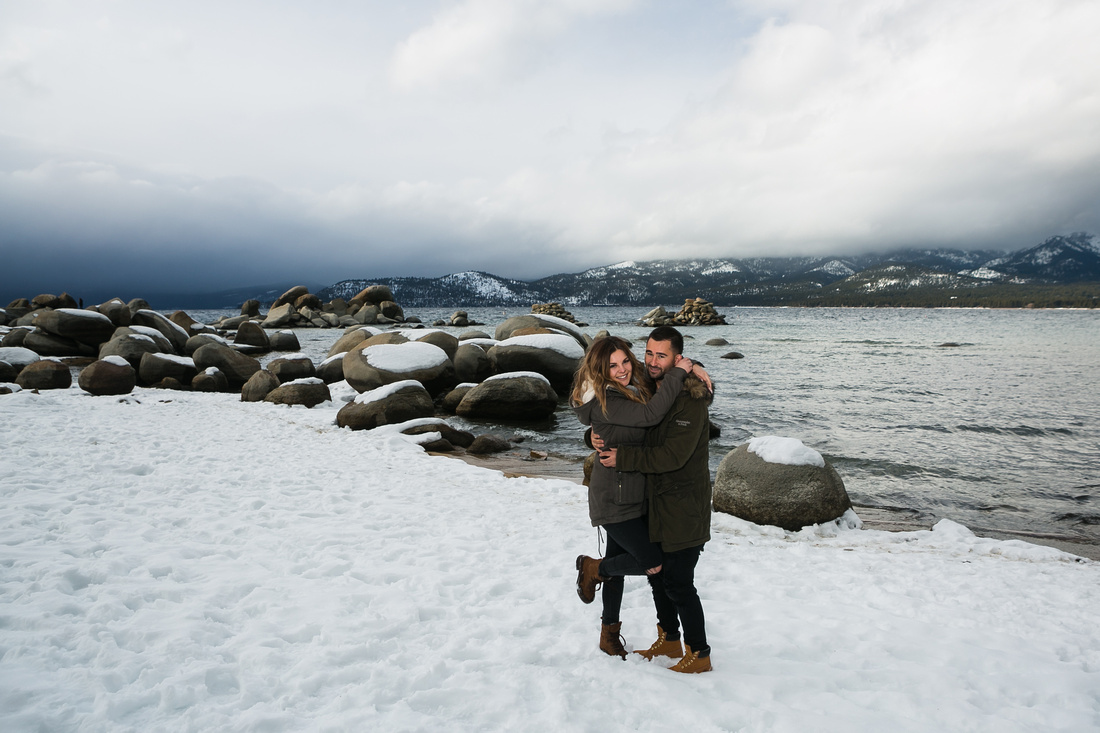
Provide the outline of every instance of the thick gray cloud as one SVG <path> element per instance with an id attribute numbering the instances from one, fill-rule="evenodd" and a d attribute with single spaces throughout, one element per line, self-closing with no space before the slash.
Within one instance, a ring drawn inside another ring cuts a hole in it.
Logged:
<path id="1" fill-rule="evenodd" d="M 840 253 L 914 245 L 1019 248 L 1066 230 L 1100 231 L 1100 45 L 1100 4 L 1086 0 L 927 0 L 886 4 L 872 0 L 765 0 L 676 6 L 638 0 L 469 0 L 387 4 L 197 3 L 169 6 L 132 1 L 50 2 L 0 5 L 0 298 L 90 287 L 211 290 L 299 278 L 313 282 L 391 274 L 436 275 L 472 268 L 525 279 L 626 259 Z"/>

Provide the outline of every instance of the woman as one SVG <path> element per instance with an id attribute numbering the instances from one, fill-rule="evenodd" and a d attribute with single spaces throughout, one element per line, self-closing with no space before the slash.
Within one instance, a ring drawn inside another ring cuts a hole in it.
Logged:
<path id="1" fill-rule="evenodd" d="M 621 626 L 619 615 L 623 592 L 623 575 L 654 574 L 661 570 L 661 546 L 650 542 L 645 519 L 645 476 L 639 473 L 620 473 L 596 461 L 593 466 L 589 482 L 589 508 L 592 525 L 602 527 L 607 535 L 607 550 L 603 561 L 582 555 L 577 558 L 578 593 L 584 603 L 594 601 L 595 588 L 602 583 L 603 608 L 600 647 L 605 653 L 627 658 L 619 633 Z M 597 339 L 590 345 L 574 380 L 571 403 L 581 423 L 591 426 L 608 448 L 643 444 L 646 428 L 658 424 L 671 407 L 685 380 L 695 366 L 690 359 L 679 357 L 654 394 L 643 368 L 624 339 L 610 336 Z"/>

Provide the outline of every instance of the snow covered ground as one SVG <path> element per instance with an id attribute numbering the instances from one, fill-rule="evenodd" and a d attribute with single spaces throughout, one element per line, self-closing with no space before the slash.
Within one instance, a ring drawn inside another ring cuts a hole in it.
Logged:
<path id="1" fill-rule="evenodd" d="M 625 662 L 598 652 L 599 604 L 581 605 L 574 590 L 574 556 L 598 553 L 596 531 L 588 526 L 584 487 L 563 480 L 513 479 L 451 459 L 429 456 L 400 436 L 337 429 L 334 414 L 351 390 L 340 384 L 332 402 L 312 409 L 239 402 L 234 396 L 140 390 L 125 398 L 92 397 L 78 391 L 0 396 L 0 731 L 15 731 L 692 730 L 798 731 L 1100 731 L 1100 564 L 1022 542 L 982 539 L 946 520 L 931 531 L 896 533 L 828 527 L 792 534 L 719 515 L 698 569 L 715 669 L 707 675 L 680 676 L 633 656 Z M 653 639 L 654 619 L 646 585 L 628 579 L 623 630 L 629 648 L 645 648 Z"/>

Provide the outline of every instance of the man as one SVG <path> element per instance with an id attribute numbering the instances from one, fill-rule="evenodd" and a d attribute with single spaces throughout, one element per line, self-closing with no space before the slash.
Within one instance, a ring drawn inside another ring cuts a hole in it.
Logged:
<path id="1" fill-rule="evenodd" d="M 680 624 L 686 651 L 672 670 L 689 674 L 711 670 L 710 648 L 707 643 L 702 605 L 694 583 L 694 571 L 704 544 L 709 540 L 712 496 L 709 466 L 709 392 L 700 381 L 691 388 L 684 388 L 663 420 L 647 434 L 645 447 L 626 446 L 600 452 L 601 464 L 626 472 L 635 471 L 647 474 L 647 497 L 650 540 L 661 544 L 663 552 L 663 570 L 649 577 L 658 619 L 658 639 L 648 650 L 636 652 L 650 660 L 655 656 L 680 656 Z M 645 365 L 651 377 L 659 382 L 672 367 L 683 350 L 683 337 L 675 328 L 663 326 L 652 331 L 646 344 Z"/>

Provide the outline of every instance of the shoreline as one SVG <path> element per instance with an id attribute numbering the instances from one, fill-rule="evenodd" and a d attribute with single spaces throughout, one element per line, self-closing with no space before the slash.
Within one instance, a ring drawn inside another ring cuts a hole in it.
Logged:
<path id="1" fill-rule="evenodd" d="M 518 450 L 490 455 L 473 455 L 462 452 L 446 453 L 431 453 L 431 455 L 461 460 L 471 465 L 498 471 L 506 478 L 524 477 L 561 479 L 582 485 L 582 463 L 562 456 L 535 451 L 518 446 Z M 1018 540 L 1054 548 L 1067 553 L 1100 562 L 1100 545 L 1081 542 L 1070 536 L 967 526 L 977 536 L 1000 540 Z M 877 507 L 853 504 L 853 508 L 867 529 L 895 532 L 930 530 L 936 520 L 919 516 L 914 510 Z"/>

